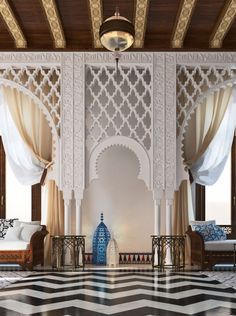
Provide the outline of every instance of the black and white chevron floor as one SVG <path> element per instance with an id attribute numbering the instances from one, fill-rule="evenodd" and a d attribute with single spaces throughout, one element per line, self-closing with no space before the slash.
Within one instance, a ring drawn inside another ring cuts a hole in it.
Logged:
<path id="1" fill-rule="evenodd" d="M 188 315 L 236 315 L 236 290 L 197 272 L 161 273 L 152 270 L 134 271 L 106 271 L 95 270 L 80 272 L 38 272 L 26 277 L 4 289 L 0 290 L 0 316 L 33 315 L 52 316 L 96 316 L 100 315 L 129 316 L 148 316 L 157 315 L 161 316 Z"/>

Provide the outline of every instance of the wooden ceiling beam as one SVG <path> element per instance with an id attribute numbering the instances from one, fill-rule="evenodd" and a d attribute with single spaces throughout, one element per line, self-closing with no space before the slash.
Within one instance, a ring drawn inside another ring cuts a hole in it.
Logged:
<path id="1" fill-rule="evenodd" d="M 88 1 L 89 5 L 90 13 L 92 29 L 93 38 L 93 42 L 94 48 L 100 48 L 102 47 L 99 34 L 100 27 L 103 21 L 103 14 L 102 1 L 100 0 L 90 0 Z"/>
<path id="2" fill-rule="evenodd" d="M 175 26 L 173 32 L 171 43 L 172 48 L 181 48 L 183 45 L 184 40 L 191 18 L 197 0 L 182 0 L 176 19 Z"/>
<path id="3" fill-rule="evenodd" d="M 136 0 L 135 20 L 134 27 L 135 25 L 135 38 L 133 46 L 136 48 L 143 48 L 144 44 L 146 28 L 147 19 L 149 4 L 149 0 Z"/>
<path id="4" fill-rule="evenodd" d="M 221 48 L 222 46 L 223 41 L 233 22 L 236 14 L 236 0 L 229 0 L 224 7 L 217 21 L 212 34 L 210 38 L 210 47 L 213 48 Z"/>
<path id="5" fill-rule="evenodd" d="M 23 33 L 11 8 L 7 0 L 0 0 L 0 13 L 7 26 L 7 27 L 14 39 L 16 48 L 26 48 L 27 46 L 27 42 Z"/>
<path id="6" fill-rule="evenodd" d="M 53 0 L 41 0 L 44 9 L 50 28 L 54 40 L 54 44 L 55 48 L 65 48 L 66 46 L 66 42 L 63 29 L 62 26 L 58 12 L 55 1 Z"/>

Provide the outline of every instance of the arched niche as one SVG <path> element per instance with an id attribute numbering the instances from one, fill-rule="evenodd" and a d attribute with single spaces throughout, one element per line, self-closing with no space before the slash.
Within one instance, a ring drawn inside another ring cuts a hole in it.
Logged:
<path id="1" fill-rule="evenodd" d="M 59 179 L 59 174 L 58 170 L 59 166 L 59 139 L 56 127 L 51 115 L 50 114 L 47 108 L 39 98 L 28 89 L 21 85 L 13 81 L 4 78 L 0 78 L 0 85 L 2 85 L 6 87 L 10 87 L 11 89 L 15 89 L 19 91 L 30 98 L 34 103 L 42 112 L 49 126 L 50 130 L 52 134 L 52 141 L 53 151 L 52 156 L 53 154 L 54 164 L 52 169 L 53 170 L 49 172 L 49 176 L 50 178 L 55 180 L 58 185 Z"/>
<path id="2" fill-rule="evenodd" d="M 139 143 L 132 139 L 124 136 L 115 136 L 107 139 L 97 145 L 92 152 L 89 159 L 88 182 L 89 183 L 94 179 L 98 179 L 98 175 L 97 164 L 99 158 L 102 153 L 108 148 L 116 145 L 125 147 L 131 150 L 136 156 L 139 162 L 139 171 L 138 178 L 144 181 L 148 189 L 151 190 L 151 170 L 150 161 L 148 155 L 143 147 Z"/>

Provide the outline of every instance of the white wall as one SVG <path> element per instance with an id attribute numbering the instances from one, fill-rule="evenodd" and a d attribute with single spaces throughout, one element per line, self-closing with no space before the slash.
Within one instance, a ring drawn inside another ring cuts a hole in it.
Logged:
<path id="1" fill-rule="evenodd" d="M 100 213 L 104 212 L 104 221 L 108 228 L 114 235 L 117 240 L 120 252 L 139 251 L 151 251 L 151 240 L 150 236 L 153 232 L 154 208 L 152 193 L 146 187 L 144 181 L 137 179 L 139 168 L 139 163 L 137 158 L 134 153 L 130 150 L 121 146 L 114 146 L 104 151 L 100 157 L 98 163 L 98 169 L 99 179 L 92 181 L 85 191 L 82 203 L 82 233 L 86 235 L 86 251 L 91 251 L 92 247 L 92 237 L 95 230 L 100 221 Z"/>

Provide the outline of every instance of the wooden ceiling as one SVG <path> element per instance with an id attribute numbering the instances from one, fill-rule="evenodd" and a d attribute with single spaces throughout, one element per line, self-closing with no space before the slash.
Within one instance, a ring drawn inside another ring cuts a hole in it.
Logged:
<path id="1" fill-rule="evenodd" d="M 131 50 L 162 51 L 167 50 L 182 51 L 208 50 L 236 51 L 236 0 L 0 0 L 0 50 L 13 50 L 42 51 L 46 50 L 85 51 L 102 50 L 98 37 L 99 26 L 103 20 L 114 14 L 115 9 L 118 4 L 120 14 L 131 20 L 135 26 L 136 34 L 135 43 Z"/>

